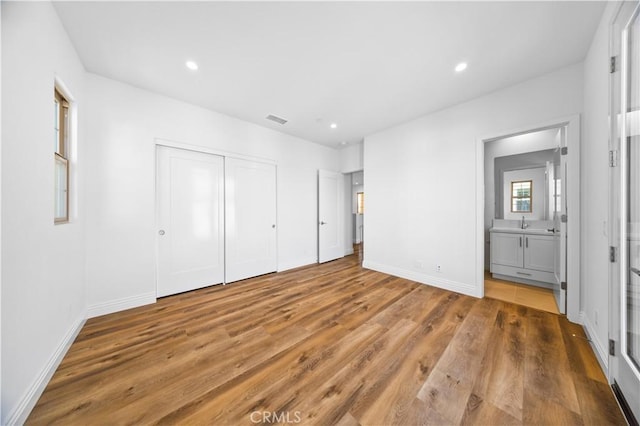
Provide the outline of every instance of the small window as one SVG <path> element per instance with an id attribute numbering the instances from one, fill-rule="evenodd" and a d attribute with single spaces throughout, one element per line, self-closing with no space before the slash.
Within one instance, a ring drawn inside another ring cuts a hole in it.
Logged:
<path id="1" fill-rule="evenodd" d="M 362 192 L 358 192 L 357 195 L 357 214 L 364 214 L 364 193 Z"/>
<path id="2" fill-rule="evenodd" d="M 511 212 L 518 213 L 532 213 L 532 180 L 526 181 L 511 181 Z"/>
<path id="3" fill-rule="evenodd" d="M 69 219 L 69 166 L 68 157 L 69 135 L 69 103 L 65 97 L 56 89 L 54 89 L 54 195 L 54 223 L 66 223 Z"/>

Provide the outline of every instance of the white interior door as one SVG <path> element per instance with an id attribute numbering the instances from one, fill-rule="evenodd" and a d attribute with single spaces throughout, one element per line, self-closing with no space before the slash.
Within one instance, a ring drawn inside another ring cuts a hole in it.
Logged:
<path id="1" fill-rule="evenodd" d="M 617 394 L 626 402 L 626 408 L 640 421 L 640 7 L 636 1 L 622 4 L 613 27 L 612 53 L 619 58 L 619 66 L 612 78 L 612 94 L 611 115 L 619 120 L 612 120 L 612 148 L 619 151 L 619 166 L 612 171 L 613 194 L 612 217 L 616 219 L 612 234 L 612 246 L 618 247 L 618 264 L 611 264 L 611 316 L 610 337 L 615 343 L 615 348 L 609 359 L 610 367 L 610 376 Z"/>
<path id="2" fill-rule="evenodd" d="M 276 271 L 277 267 L 276 246 L 276 169 L 274 165 L 232 158 L 225 158 L 226 202 L 225 206 L 226 216 L 226 282 L 232 282 Z"/>
<path id="3" fill-rule="evenodd" d="M 224 282 L 224 218 L 223 214 L 224 192 L 223 157 L 180 149 L 157 146 L 157 294 L 158 298 Z"/>
<path id="4" fill-rule="evenodd" d="M 344 183 L 344 179 L 341 173 L 319 170 L 318 187 L 318 255 L 319 264 L 343 257 L 345 252 L 344 247 L 344 217 L 343 213 L 344 209 L 343 193 Z"/>

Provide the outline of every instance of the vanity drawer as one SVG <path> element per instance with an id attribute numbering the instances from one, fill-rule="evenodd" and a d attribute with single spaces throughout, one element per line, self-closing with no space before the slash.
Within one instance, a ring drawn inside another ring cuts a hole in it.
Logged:
<path id="1" fill-rule="evenodd" d="M 557 283 L 553 272 L 535 270 L 502 265 L 492 263 L 490 266 L 490 272 L 493 274 L 497 274 L 517 278 L 548 283 L 553 284 Z"/>

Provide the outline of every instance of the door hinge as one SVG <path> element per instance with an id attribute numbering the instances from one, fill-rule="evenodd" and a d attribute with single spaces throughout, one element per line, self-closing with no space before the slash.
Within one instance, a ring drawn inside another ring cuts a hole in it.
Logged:
<path id="1" fill-rule="evenodd" d="M 567 283 L 566 281 L 562 281 L 560 284 L 561 288 L 561 290 L 566 290 L 567 288 Z"/>
<path id="2" fill-rule="evenodd" d="M 615 356 L 615 341 L 611 339 L 608 340 L 609 351 L 609 355 L 614 356 Z"/>
<path id="3" fill-rule="evenodd" d="M 568 219 L 568 216 L 566 214 L 562 214 L 560 218 L 562 224 L 563 223 L 567 223 Z"/>
<path id="4" fill-rule="evenodd" d="M 561 147 L 561 155 L 567 155 L 568 153 L 568 147 Z"/>
<path id="5" fill-rule="evenodd" d="M 609 166 L 612 167 L 617 167 L 618 163 L 618 151 L 616 150 L 610 150 L 609 153 Z"/>
<path id="6" fill-rule="evenodd" d="M 610 59 L 610 73 L 615 73 L 616 71 L 616 56 L 611 56 Z"/>
<path id="7" fill-rule="evenodd" d="M 611 263 L 615 263 L 616 261 L 617 256 L 616 255 L 616 247 L 612 246 L 610 246 L 609 249 L 609 259 Z"/>

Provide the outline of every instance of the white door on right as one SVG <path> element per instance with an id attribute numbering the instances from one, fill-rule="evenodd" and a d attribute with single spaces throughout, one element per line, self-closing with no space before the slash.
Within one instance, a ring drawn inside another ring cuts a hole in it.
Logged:
<path id="1" fill-rule="evenodd" d="M 344 226 L 343 177 L 341 173 L 319 170 L 318 179 L 318 259 L 319 263 L 323 263 L 343 257 L 345 252 L 344 243 Z"/>
<path id="2" fill-rule="evenodd" d="M 228 283 L 273 272 L 277 270 L 276 211 L 276 165 L 226 157 L 225 162 L 225 198 L 226 282 Z"/>
<path id="3" fill-rule="evenodd" d="M 640 421 L 640 7 L 638 1 L 622 3 L 612 31 L 612 55 L 618 58 L 619 64 L 612 78 L 612 116 L 617 116 L 619 120 L 612 120 L 612 141 L 618 145 L 612 148 L 619 150 L 619 164 L 612 172 L 613 191 L 612 216 L 618 224 L 612 233 L 612 246 L 618 247 L 617 264 L 612 264 L 611 281 L 611 317 L 610 338 L 614 342 L 610 359 L 610 369 L 614 390 L 627 403 L 622 405 Z"/>

